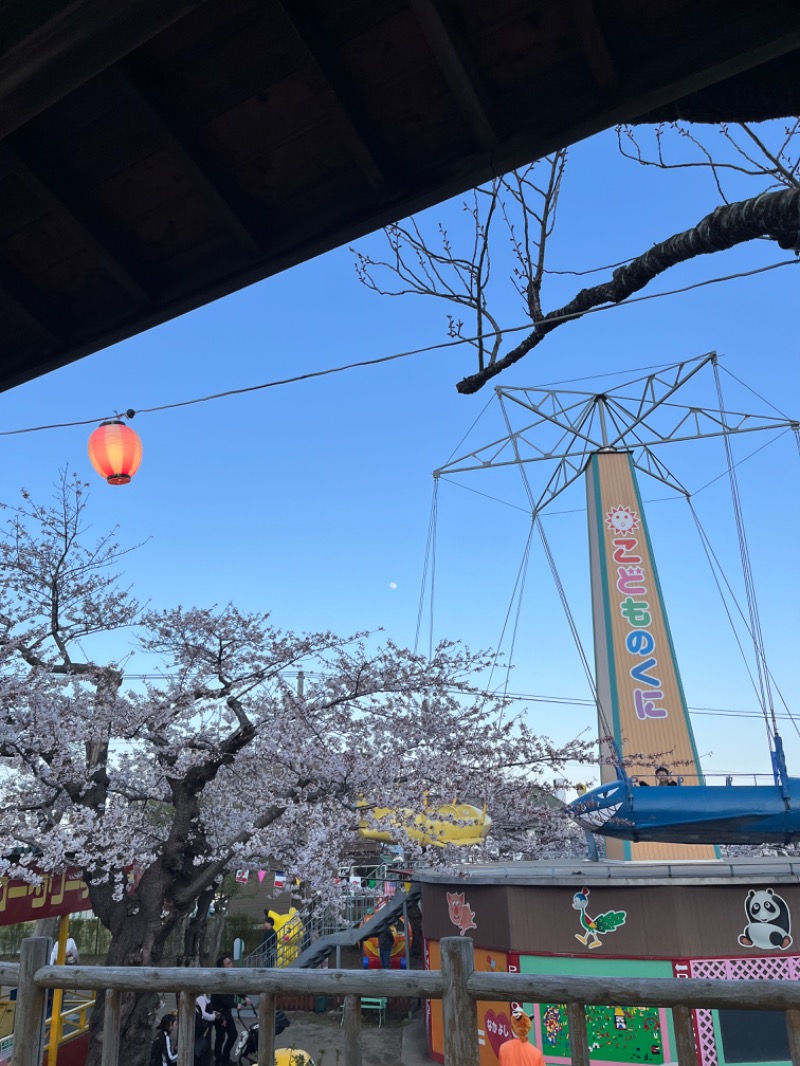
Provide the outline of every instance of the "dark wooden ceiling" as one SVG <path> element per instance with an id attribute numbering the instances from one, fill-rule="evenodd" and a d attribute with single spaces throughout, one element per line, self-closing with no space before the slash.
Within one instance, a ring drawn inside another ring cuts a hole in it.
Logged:
<path id="1" fill-rule="evenodd" d="M 676 100 L 684 114 L 710 100 L 725 116 L 725 78 L 743 87 L 738 97 L 756 99 L 748 77 L 762 87 L 785 82 L 788 95 L 797 91 L 800 50 L 800 5 L 790 0 L 468 0 L 3 0 L 0 20 L 0 390 L 13 386 L 480 183 L 499 173 L 614 124 L 649 112 L 665 114 Z"/>

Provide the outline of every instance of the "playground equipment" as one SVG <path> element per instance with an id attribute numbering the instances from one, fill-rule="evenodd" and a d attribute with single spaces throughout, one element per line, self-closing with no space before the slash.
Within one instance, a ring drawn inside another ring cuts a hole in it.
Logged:
<path id="1" fill-rule="evenodd" d="M 800 840 L 800 778 L 788 777 L 776 719 L 773 678 L 767 663 L 731 444 L 733 435 L 765 431 L 792 432 L 800 444 L 800 423 L 796 420 L 726 410 L 716 354 L 710 353 L 598 391 L 538 388 L 498 388 L 497 393 L 508 434 L 453 460 L 434 473 L 437 487 L 441 476 L 515 465 L 520 472 L 531 508 L 531 533 L 539 532 L 596 701 L 603 784 L 570 803 L 569 812 L 583 828 L 607 836 L 606 856 L 613 859 L 716 858 L 715 844 L 789 843 Z M 636 474 L 643 472 L 687 501 L 719 589 L 730 588 L 691 503 L 691 495 L 657 453 L 663 445 L 716 437 L 723 439 L 747 606 L 722 599 L 738 643 L 753 648 L 754 667 L 747 665 L 768 731 L 773 774 L 771 784 L 721 787 L 708 785 L 701 771 Z M 566 489 L 581 478 L 586 484 L 596 675 L 592 677 L 539 516 Z M 659 752 L 679 768 L 685 785 L 675 788 L 640 788 L 631 774 Z M 713 369 L 718 408 L 676 403 L 676 394 L 708 365 Z M 528 476 L 544 461 L 557 464 L 543 487 L 534 491 Z M 737 609 L 748 632 L 741 642 L 732 618 Z M 515 424 L 520 409 L 530 413 L 525 426 Z"/>
<path id="2" fill-rule="evenodd" d="M 34 885 L 16 879 L 0 878 L 0 925 L 14 925 L 38 919 L 58 916 L 62 918 L 59 929 L 57 961 L 64 962 L 68 928 L 67 915 L 88 909 L 88 890 L 78 871 L 69 870 L 58 874 L 43 875 L 40 884 Z M 47 1050 L 44 1062 L 49 1066 L 81 1066 L 85 1061 L 88 1045 L 89 1015 L 94 1002 L 94 995 L 70 995 L 69 1002 L 65 1004 L 62 990 L 56 989 L 53 996 L 52 1013 L 48 1021 L 45 1044 Z M 8 1066 L 13 1052 L 13 1026 L 16 990 L 11 989 L 8 996 L 0 996 L 0 1066 Z"/>
<path id="3" fill-rule="evenodd" d="M 448 845 L 467 846 L 481 844 L 491 829 L 491 818 L 485 809 L 456 801 L 433 808 L 425 807 L 420 813 L 409 809 L 395 810 L 388 808 L 370 808 L 374 819 L 389 823 L 388 827 L 378 827 L 363 818 L 358 829 L 364 838 L 386 843 L 396 843 L 398 838 L 392 827 L 402 827 L 411 839 L 425 846 L 444 847 Z"/>
<path id="4" fill-rule="evenodd" d="M 407 963 L 406 936 L 408 931 L 409 947 L 411 942 L 411 932 L 392 924 L 391 929 L 394 939 L 390 955 L 390 969 L 406 969 Z M 362 965 L 364 969 L 382 969 L 378 941 L 378 937 L 370 937 L 362 942 Z M 370 920 L 378 912 L 373 912 L 364 921 Z"/>
<path id="5" fill-rule="evenodd" d="M 275 950 L 276 957 L 273 965 L 282 967 L 289 966 L 297 957 L 303 946 L 305 929 L 304 924 L 296 908 L 291 906 L 285 914 L 280 914 L 274 911 L 268 911 L 269 916 L 273 919 L 277 938 Z"/>
<path id="6" fill-rule="evenodd" d="M 631 778 L 623 773 L 616 781 L 596 787 L 570 804 L 570 812 L 583 827 L 606 836 L 635 841 L 737 844 L 744 841 L 787 844 L 800 840 L 800 779 L 787 776 L 781 737 L 775 734 L 773 760 L 776 767 L 774 783 L 761 785 L 734 784 L 731 776 L 726 777 L 726 785 L 688 784 L 669 789 L 635 787 Z"/>

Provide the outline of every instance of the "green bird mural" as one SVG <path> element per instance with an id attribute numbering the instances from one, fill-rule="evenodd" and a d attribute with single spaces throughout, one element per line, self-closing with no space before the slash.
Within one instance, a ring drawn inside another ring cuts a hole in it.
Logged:
<path id="1" fill-rule="evenodd" d="M 615 931 L 625 923 L 627 915 L 626 911 L 609 911 L 592 918 L 587 914 L 588 899 L 590 890 L 585 887 L 579 892 L 575 893 L 573 898 L 572 907 L 580 912 L 580 923 L 585 933 L 575 933 L 575 938 L 591 949 L 601 946 L 600 934 L 607 934 Z"/>

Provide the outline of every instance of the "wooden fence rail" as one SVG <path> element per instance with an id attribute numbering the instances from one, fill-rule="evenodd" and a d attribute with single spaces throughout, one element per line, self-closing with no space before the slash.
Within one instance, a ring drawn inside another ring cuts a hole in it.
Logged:
<path id="1" fill-rule="evenodd" d="M 566 1004 L 573 1066 L 590 1066 L 585 1009 L 587 1005 L 671 1008 L 678 1066 L 698 1066 L 692 1015 L 693 1008 L 784 1011 L 792 1065 L 800 1066 L 800 983 L 774 980 L 743 981 L 683 979 L 651 979 L 476 973 L 472 940 L 454 937 L 441 940 L 441 971 L 370 971 L 275 969 L 59 967 L 47 965 L 51 942 L 44 937 L 24 940 L 19 966 L 0 963 L 0 982 L 19 986 L 12 1066 L 41 1066 L 46 988 L 106 991 L 102 1066 L 119 1066 L 120 995 L 125 992 L 174 992 L 178 995 L 180 1031 L 194 1033 L 194 999 L 202 992 L 259 994 L 260 1040 L 258 1066 L 273 1066 L 275 996 L 290 994 L 334 995 L 344 997 L 345 1049 L 342 1066 L 361 1066 L 360 997 L 427 998 L 443 1000 L 445 1061 L 448 1066 L 479 1066 L 476 1002 L 487 1001 Z M 178 1066 L 192 1066 L 193 1040 L 180 1041 Z"/>

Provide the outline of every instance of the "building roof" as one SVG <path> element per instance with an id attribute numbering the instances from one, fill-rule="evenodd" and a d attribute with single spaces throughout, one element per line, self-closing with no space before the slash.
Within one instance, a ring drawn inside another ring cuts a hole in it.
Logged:
<path id="1" fill-rule="evenodd" d="M 545 860 L 509 863 L 466 864 L 441 870 L 431 868 L 414 871 L 413 880 L 429 884 L 544 886 L 583 884 L 588 886 L 690 884 L 722 884 L 735 882 L 760 883 L 797 883 L 800 879 L 800 860 L 780 857 L 754 857 L 711 861 L 682 860 L 651 862 Z"/>
<path id="2" fill-rule="evenodd" d="M 71 0 L 5 0 L 0 18 L 0 390 L 20 383 L 353 239 L 610 125 L 648 113 L 735 118 L 730 109 L 745 106 L 758 118 L 791 110 L 799 82 L 800 7 L 779 0 L 493 0 Z"/>

